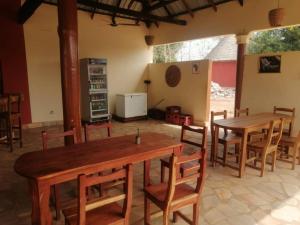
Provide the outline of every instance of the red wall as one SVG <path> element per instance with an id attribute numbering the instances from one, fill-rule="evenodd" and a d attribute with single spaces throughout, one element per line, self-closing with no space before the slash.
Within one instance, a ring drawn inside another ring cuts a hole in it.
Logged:
<path id="1" fill-rule="evenodd" d="M 219 86 L 226 87 L 235 87 L 236 85 L 236 61 L 214 61 L 212 65 L 212 81 L 217 83 L 221 85 Z"/>
<path id="2" fill-rule="evenodd" d="M 20 0 L 1 0 L 0 3 L 0 61 L 2 69 L 4 86 L 4 93 L 15 92 L 19 92 L 23 93 L 24 97 L 24 101 L 22 103 L 22 115 L 23 123 L 26 124 L 31 123 L 31 115 L 30 106 L 29 91 L 27 71 L 24 36 L 23 29 L 22 25 L 18 25 L 16 21 L 17 16 L 17 12 L 20 6 L 21 2 Z"/>

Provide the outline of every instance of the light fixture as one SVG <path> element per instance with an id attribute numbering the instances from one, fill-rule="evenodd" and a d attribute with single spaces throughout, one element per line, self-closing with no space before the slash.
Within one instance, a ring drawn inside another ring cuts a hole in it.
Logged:
<path id="1" fill-rule="evenodd" d="M 285 14 L 285 10 L 284 8 L 280 8 L 279 3 L 281 2 L 278 0 L 278 7 L 269 11 L 269 22 L 272 27 L 276 27 L 281 26 L 283 25 L 283 21 Z"/>
<path id="2" fill-rule="evenodd" d="M 149 46 L 153 45 L 154 41 L 154 36 L 152 35 L 145 35 L 145 41 L 148 46 Z"/>

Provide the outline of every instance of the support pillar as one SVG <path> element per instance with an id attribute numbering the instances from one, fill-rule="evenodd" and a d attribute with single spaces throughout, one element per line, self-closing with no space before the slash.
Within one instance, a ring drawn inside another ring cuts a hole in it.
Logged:
<path id="1" fill-rule="evenodd" d="M 78 51 L 78 34 L 77 11 L 77 0 L 58 0 L 58 29 L 60 48 L 61 79 L 62 89 L 63 107 L 64 129 L 69 130 L 74 127 L 76 128 L 76 132 L 77 140 L 81 143 L 81 124 L 80 101 L 80 78 L 79 74 Z M 72 140 L 71 138 L 66 138 L 66 144 L 70 144 Z"/>
<path id="2" fill-rule="evenodd" d="M 237 61 L 236 80 L 236 84 L 235 103 L 235 110 L 236 108 L 240 109 L 241 105 L 242 87 L 243 80 L 244 66 L 244 61 L 246 49 L 248 35 L 237 35 L 236 37 L 238 46 L 237 51 Z"/>

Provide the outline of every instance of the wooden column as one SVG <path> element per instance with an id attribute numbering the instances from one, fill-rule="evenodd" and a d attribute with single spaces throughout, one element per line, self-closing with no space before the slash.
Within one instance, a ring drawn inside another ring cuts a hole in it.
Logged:
<path id="1" fill-rule="evenodd" d="M 236 36 L 238 46 L 237 51 L 237 61 L 236 80 L 236 84 L 235 103 L 235 109 L 238 108 L 238 110 L 241 106 L 242 87 L 243 80 L 244 66 L 244 59 L 245 55 L 247 38 L 249 36 L 245 35 L 238 35 L 240 36 Z"/>
<path id="2" fill-rule="evenodd" d="M 81 124 L 80 101 L 80 79 L 79 74 L 78 51 L 78 34 L 77 11 L 77 5 L 76 0 L 58 0 L 58 30 L 60 46 L 61 79 L 62 89 L 63 106 L 64 128 L 65 130 L 69 130 L 75 126 L 76 130 L 77 139 L 81 142 Z M 66 139 L 66 144 L 70 144 L 72 139 Z"/>

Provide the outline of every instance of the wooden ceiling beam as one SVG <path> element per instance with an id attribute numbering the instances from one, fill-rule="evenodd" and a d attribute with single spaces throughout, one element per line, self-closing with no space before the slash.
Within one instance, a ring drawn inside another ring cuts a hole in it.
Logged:
<path id="1" fill-rule="evenodd" d="M 185 25 L 187 24 L 185 20 L 182 20 L 168 17 L 164 17 L 148 14 L 143 13 L 136 11 L 123 8 L 119 8 L 115 6 L 110 5 L 98 2 L 98 3 L 94 1 L 90 0 L 77 0 L 78 3 L 83 5 L 91 7 L 96 6 L 98 10 L 99 9 L 107 11 L 114 13 L 123 14 L 128 16 L 132 16 L 138 18 L 142 18 L 146 20 L 153 21 L 153 22 L 158 21 L 162 22 L 175 24 L 180 25 Z"/>
<path id="2" fill-rule="evenodd" d="M 194 14 L 192 10 L 186 1 L 187 0 L 181 0 L 181 1 L 188 12 L 193 19 L 194 15 Z"/>
<path id="3" fill-rule="evenodd" d="M 164 7 L 174 2 L 179 1 L 177 0 L 168 0 L 166 1 L 161 1 L 157 3 L 156 3 L 149 7 L 149 11 L 152 11 L 158 9 L 162 7 Z"/>
<path id="4" fill-rule="evenodd" d="M 216 13 L 218 9 L 214 1 L 212 0 L 207 0 L 209 4 L 213 7 L 213 8 Z"/>
<path id="5" fill-rule="evenodd" d="M 18 14 L 18 23 L 20 24 L 24 24 L 34 13 L 37 8 L 42 4 L 42 0 L 26 0 L 20 8 Z"/>

